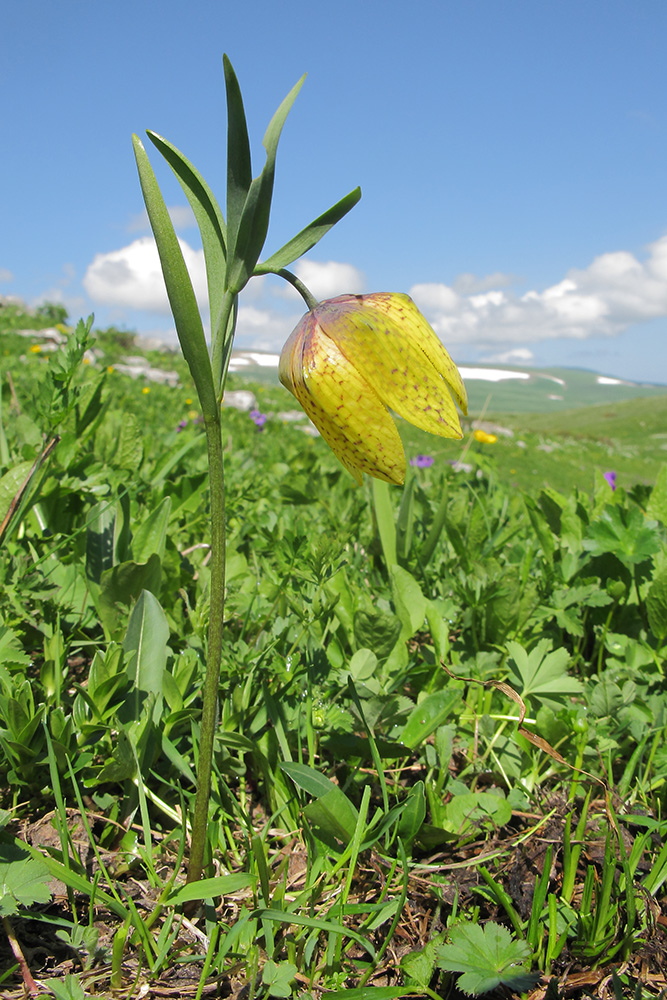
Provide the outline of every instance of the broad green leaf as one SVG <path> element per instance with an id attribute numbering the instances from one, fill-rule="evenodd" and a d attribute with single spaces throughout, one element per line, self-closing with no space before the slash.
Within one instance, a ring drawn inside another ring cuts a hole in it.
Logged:
<path id="1" fill-rule="evenodd" d="M 400 735 L 401 742 L 412 749 L 420 745 L 439 727 L 450 718 L 461 697 L 460 690 L 453 691 L 445 689 L 427 696 L 413 709 Z"/>
<path id="2" fill-rule="evenodd" d="M 385 659 L 394 647 L 399 637 L 401 630 L 401 624 L 398 618 L 389 612 L 379 610 L 371 612 L 361 610 L 354 616 L 353 625 L 354 639 L 358 647 L 372 650 L 379 660 Z"/>
<path id="3" fill-rule="evenodd" d="M 161 564 L 158 555 L 152 555 L 146 563 L 139 564 L 133 561 L 128 561 L 103 572 L 100 583 L 99 597 L 96 602 L 100 616 L 105 627 L 114 636 L 122 624 L 126 612 L 122 609 L 127 609 L 134 600 L 138 598 L 142 590 L 149 590 L 153 593 L 159 592 L 161 577 Z"/>
<path id="4" fill-rule="evenodd" d="M 435 965 L 437 947 L 443 943 L 445 932 L 441 932 L 433 938 L 422 948 L 405 954 L 400 961 L 400 968 L 408 983 L 412 983 L 422 988 L 428 987 L 432 978 Z"/>
<path id="5" fill-rule="evenodd" d="M 616 505 L 607 505 L 598 519 L 589 525 L 587 535 L 583 543 L 584 548 L 596 556 L 609 552 L 613 554 L 626 565 L 631 567 L 645 560 L 660 550 L 661 542 L 655 530 L 655 522 L 649 522 L 637 507 L 631 507 L 625 510 Z"/>
<path id="6" fill-rule="evenodd" d="M 332 786 L 331 790 L 326 794 L 319 797 L 305 807 L 304 814 L 313 825 L 319 828 L 325 833 L 348 844 L 353 837 L 358 817 L 357 811 L 344 793 L 336 786 Z"/>
<path id="7" fill-rule="evenodd" d="M 443 808 L 440 819 L 442 827 L 449 832 L 461 835 L 471 827 L 487 827 L 491 825 L 495 828 L 503 827 L 510 821 L 512 814 L 511 805 L 504 796 L 486 792 L 470 792 L 453 796 Z"/>
<path id="8" fill-rule="evenodd" d="M 667 570 L 663 570 L 660 574 L 655 577 L 652 582 L 646 597 L 646 604 L 650 627 L 655 636 L 663 643 L 667 634 Z"/>
<path id="9" fill-rule="evenodd" d="M 408 639 L 423 627 L 426 614 L 427 602 L 418 583 L 411 574 L 401 566 L 393 565 L 390 569 L 393 596 L 397 614 L 403 626 L 403 636 Z"/>
<path id="10" fill-rule="evenodd" d="M 218 407 L 210 360 L 201 318 L 193 287 L 171 219 L 143 145 L 136 134 L 133 138 L 134 150 L 143 194 L 149 218 L 157 246 L 168 296 L 182 350 L 194 380 L 204 416 L 208 418 L 218 419 Z"/>
<path id="11" fill-rule="evenodd" d="M 284 762 L 279 765 L 296 785 L 315 797 L 315 802 L 309 804 L 304 811 L 311 821 L 338 839 L 348 842 L 354 834 L 358 816 L 357 810 L 340 788 L 323 775 L 306 765 L 294 762 Z"/>
<path id="12" fill-rule="evenodd" d="M 24 668 L 30 665 L 31 659 L 25 652 L 19 639 L 15 632 L 4 625 L 0 625 L 0 664 L 7 665 L 19 666 Z"/>
<path id="13" fill-rule="evenodd" d="M 88 517 L 86 531 L 86 576 L 95 583 L 100 583 L 102 574 L 106 570 L 111 569 L 114 564 L 114 544 L 116 517 L 116 505 L 107 501 L 100 501 L 91 511 Z"/>
<path id="14" fill-rule="evenodd" d="M 326 794 L 333 788 L 338 788 L 327 777 L 309 766 L 295 762 L 281 762 L 280 767 L 292 780 L 297 786 L 305 791 L 312 796 L 319 797 Z"/>
<path id="15" fill-rule="evenodd" d="M 80 875 L 71 868 L 64 865 L 55 858 L 48 854 L 43 854 L 37 849 L 28 844 L 22 845 L 18 842 L 19 846 L 24 846 L 31 856 L 43 864 L 48 870 L 51 876 L 59 880 L 69 887 L 86 896 L 91 896 L 94 889 L 96 905 L 102 904 L 123 920 L 128 916 L 128 911 L 115 897 L 101 889 L 98 884 L 86 876 Z"/>
<path id="16" fill-rule="evenodd" d="M 509 641 L 506 645 L 516 667 L 512 672 L 511 680 L 521 688 L 520 694 L 524 699 L 533 697 L 546 702 L 579 694 L 582 690 L 581 681 L 567 674 L 567 667 L 570 659 L 568 651 L 561 647 L 551 652 L 551 639 L 541 639 L 530 653 L 518 642 Z"/>
<path id="17" fill-rule="evenodd" d="M 460 990 L 475 995 L 486 993 L 502 985 L 516 992 L 522 992 L 530 988 L 541 977 L 530 974 L 525 966 L 532 953 L 526 942 L 513 939 L 509 930 L 501 925 L 490 922 L 483 927 L 477 924 L 468 923 L 455 926 L 450 933 L 451 944 L 441 945 L 437 950 L 437 965 L 445 971 L 463 973 L 457 984 Z"/>
<path id="18" fill-rule="evenodd" d="M 52 898 L 49 886 L 50 874 L 46 865 L 37 858 L 31 856 L 15 843 L 5 843 L 0 845 L 0 916 L 8 916 L 17 913 L 18 907 L 30 907 L 37 903 L 46 903 Z"/>
<path id="19" fill-rule="evenodd" d="M 12 502 L 23 486 L 33 467 L 33 461 L 26 461 L 17 464 L 4 475 L 0 480 L 0 523 L 3 521 L 9 510 Z"/>
<path id="20" fill-rule="evenodd" d="M 254 275 L 260 275 L 270 273 L 277 273 L 288 266 L 315 246 L 323 236 L 353 208 L 361 198 L 361 189 L 357 187 L 306 227 L 266 260 L 257 264 L 254 269 Z"/>
<path id="21" fill-rule="evenodd" d="M 650 497 L 646 506 L 646 511 L 647 517 L 660 521 L 663 525 L 667 526 L 667 464 L 663 464 L 659 471 Z"/>
<path id="22" fill-rule="evenodd" d="M 149 590 L 143 590 L 132 610 L 123 644 L 123 649 L 126 655 L 127 673 L 133 682 L 132 707 L 128 705 L 133 719 L 138 719 L 142 703 L 147 695 L 152 694 L 156 697 L 155 714 L 157 719 L 161 709 L 162 681 L 167 661 L 169 630 L 166 616 L 157 599 Z"/>
<path id="23" fill-rule="evenodd" d="M 269 958 L 266 962 L 262 971 L 262 981 L 267 988 L 270 996 L 281 998 L 288 998 L 292 995 L 291 983 L 298 971 L 297 967 L 289 962 L 283 962 L 277 963 Z"/>
<path id="24" fill-rule="evenodd" d="M 150 557 L 155 554 L 162 560 L 164 556 L 167 531 L 171 509 L 171 500 L 168 495 L 161 502 L 148 516 L 142 523 L 137 530 L 132 541 L 132 552 L 134 559 L 137 563 L 147 562 Z"/>
<path id="25" fill-rule="evenodd" d="M 367 679 L 375 674 L 378 668 L 378 660 L 376 655 L 371 649 L 361 648 L 354 653 L 349 663 L 349 672 L 355 681 L 362 681 Z"/>

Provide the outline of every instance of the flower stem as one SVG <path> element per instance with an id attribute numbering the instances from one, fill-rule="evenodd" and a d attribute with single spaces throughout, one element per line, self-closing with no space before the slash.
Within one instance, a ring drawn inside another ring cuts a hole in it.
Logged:
<path id="1" fill-rule="evenodd" d="M 208 456 L 210 499 L 211 537 L 209 622 L 206 673 L 204 685 L 197 776 L 197 788 L 192 826 L 192 838 L 187 881 L 193 882 L 199 879 L 203 870 L 208 821 L 214 741 L 218 711 L 218 697 L 224 625 L 226 537 L 224 472 L 220 409 L 212 418 L 205 420 Z"/>
<path id="2" fill-rule="evenodd" d="M 309 310 L 315 309 L 319 303 L 308 289 L 298 277 L 283 267 L 275 273 L 293 285 L 302 297 L 307 305 Z"/>

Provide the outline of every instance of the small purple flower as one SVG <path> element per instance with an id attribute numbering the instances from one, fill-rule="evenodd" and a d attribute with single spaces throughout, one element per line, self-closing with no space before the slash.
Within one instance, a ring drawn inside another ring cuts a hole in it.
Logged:
<path id="1" fill-rule="evenodd" d="M 258 409 L 254 409 L 250 411 L 249 415 L 252 420 L 260 431 L 262 429 L 268 418 L 267 415 L 262 413 Z"/>
<path id="2" fill-rule="evenodd" d="M 430 468 L 434 463 L 434 459 L 432 456 L 419 454 L 410 460 L 410 466 L 418 468 Z"/>
<path id="3" fill-rule="evenodd" d="M 604 473 L 603 477 L 606 481 L 610 487 L 613 492 L 616 488 L 616 480 L 617 476 L 616 472 L 612 470 Z"/>
<path id="4" fill-rule="evenodd" d="M 176 430 L 176 433 L 181 433 L 187 426 L 188 421 L 185 418 L 178 423 Z"/>

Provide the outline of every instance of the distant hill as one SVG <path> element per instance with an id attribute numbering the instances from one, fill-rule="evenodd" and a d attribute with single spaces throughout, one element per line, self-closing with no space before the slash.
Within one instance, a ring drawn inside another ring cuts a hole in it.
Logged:
<path id="1" fill-rule="evenodd" d="M 643 383 L 620 379 L 591 371 L 573 368 L 523 368 L 515 366 L 490 366 L 462 363 L 459 367 L 467 389 L 471 414 L 537 413 L 554 413 L 592 405 L 616 403 L 640 397 L 667 396 L 667 385 Z M 258 351 L 233 351 L 230 367 L 231 372 L 254 381 L 275 384 L 277 380 L 278 355 Z"/>

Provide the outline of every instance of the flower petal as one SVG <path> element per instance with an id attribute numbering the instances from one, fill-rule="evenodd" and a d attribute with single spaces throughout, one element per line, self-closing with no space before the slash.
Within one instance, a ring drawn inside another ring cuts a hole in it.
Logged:
<path id="1" fill-rule="evenodd" d="M 402 484 L 405 477 L 405 457 L 401 440 L 390 414 L 378 395 L 318 324 L 314 313 L 308 313 L 285 344 L 280 358 L 279 375 L 282 383 L 293 393 L 336 456 L 361 485 L 363 472 L 390 483 Z"/>
<path id="2" fill-rule="evenodd" d="M 459 417 L 450 393 L 454 394 L 463 412 L 467 412 L 467 395 L 457 368 L 430 326 L 408 295 L 393 293 L 377 293 L 364 296 L 343 295 L 322 303 L 314 310 L 319 323 L 334 340 L 345 356 L 375 390 L 386 405 L 417 427 L 445 437 L 461 438 L 462 434 Z"/>

